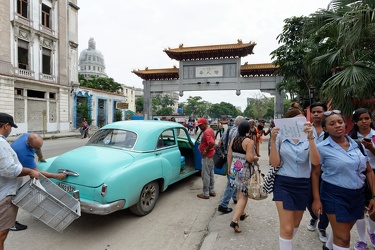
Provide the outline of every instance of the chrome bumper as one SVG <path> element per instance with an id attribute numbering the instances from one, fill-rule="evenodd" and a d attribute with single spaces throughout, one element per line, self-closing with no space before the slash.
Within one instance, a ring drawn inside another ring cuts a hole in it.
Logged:
<path id="1" fill-rule="evenodd" d="M 86 213 L 100 215 L 106 215 L 122 209 L 124 209 L 123 208 L 125 204 L 125 200 L 119 200 L 109 204 L 102 204 L 87 202 L 85 202 L 81 200 L 80 202 L 81 212 Z"/>

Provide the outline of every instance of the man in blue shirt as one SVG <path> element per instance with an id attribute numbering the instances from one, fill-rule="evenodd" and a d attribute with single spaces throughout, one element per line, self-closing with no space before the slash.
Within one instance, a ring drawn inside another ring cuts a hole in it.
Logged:
<path id="1" fill-rule="evenodd" d="M 14 141 L 11 145 L 12 148 L 16 153 L 20 162 L 24 168 L 27 168 L 35 170 L 41 173 L 48 178 L 53 178 L 61 180 L 65 178 L 67 174 L 59 173 L 51 173 L 43 171 L 39 171 L 37 164 L 34 159 L 35 153 L 38 157 L 39 162 L 45 162 L 42 152 L 41 148 L 43 144 L 43 139 L 39 134 L 31 133 L 27 133 L 22 135 Z M 9 229 L 12 231 L 18 231 L 23 230 L 27 228 L 27 226 L 20 223 L 16 221 L 15 225 Z"/>

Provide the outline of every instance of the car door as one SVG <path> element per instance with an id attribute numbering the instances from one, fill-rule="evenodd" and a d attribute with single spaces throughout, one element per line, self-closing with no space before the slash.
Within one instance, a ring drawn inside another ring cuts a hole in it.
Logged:
<path id="1" fill-rule="evenodd" d="M 163 174 L 165 181 L 168 186 L 172 182 L 179 177 L 181 166 L 181 154 L 178 147 L 175 134 L 173 129 L 167 129 L 160 134 L 158 140 L 156 148 L 156 153 L 160 159 L 162 163 Z"/>
<path id="2" fill-rule="evenodd" d="M 202 170 L 202 162 L 201 164 L 202 156 L 198 148 L 200 144 L 203 133 L 203 131 L 201 131 L 197 138 L 195 142 L 194 148 L 195 156 L 195 161 L 196 169 L 201 170 Z M 227 164 L 225 164 L 221 169 L 214 167 L 214 173 L 217 174 L 222 175 L 226 175 L 227 173 Z"/>

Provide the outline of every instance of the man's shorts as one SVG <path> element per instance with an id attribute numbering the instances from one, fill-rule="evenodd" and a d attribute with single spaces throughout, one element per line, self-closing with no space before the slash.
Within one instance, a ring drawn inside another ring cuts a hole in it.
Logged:
<path id="1" fill-rule="evenodd" d="M 14 226 L 15 223 L 18 210 L 18 207 L 16 206 L 12 203 L 12 198 L 13 200 L 14 196 L 8 196 L 1 200 L 0 201 L 0 231 L 2 231 L 10 228 Z"/>

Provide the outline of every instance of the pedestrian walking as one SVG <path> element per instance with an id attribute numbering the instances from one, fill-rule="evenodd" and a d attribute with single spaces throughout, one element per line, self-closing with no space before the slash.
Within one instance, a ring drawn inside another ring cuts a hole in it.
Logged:
<path id="1" fill-rule="evenodd" d="M 230 184 L 230 177 L 228 173 L 227 174 L 227 184 L 224 193 L 223 197 L 220 202 L 218 209 L 218 211 L 224 213 L 228 213 L 232 212 L 232 208 L 228 208 L 231 198 L 236 205 L 237 201 L 237 190 L 236 188 L 232 188 Z M 243 116 L 237 116 L 234 121 L 234 125 L 225 132 L 221 138 L 218 144 L 220 146 L 224 148 L 224 152 L 227 156 L 228 150 L 230 143 L 234 137 L 235 138 L 238 134 L 238 127 L 241 122 L 245 120 Z M 228 169 L 228 163 L 225 163 L 224 168 L 227 167 Z"/>
<path id="2" fill-rule="evenodd" d="M 349 136 L 353 139 L 356 140 L 362 144 L 362 148 L 367 156 L 368 157 L 368 161 L 374 173 L 375 173 L 375 132 L 373 123 L 371 117 L 371 113 L 366 108 L 360 108 L 355 110 L 352 116 L 352 120 L 354 124 L 353 129 L 349 132 Z M 367 248 L 366 237 L 366 223 L 364 215 L 364 216 L 356 221 L 356 227 L 359 237 L 359 241 L 355 245 L 355 250 L 363 250 Z M 368 227 L 367 232 L 369 236 L 372 246 L 375 247 L 375 214 L 373 214 L 368 217 Z M 364 208 L 368 207 L 369 203 L 372 198 L 372 193 L 365 181 L 365 201 Z"/>
<path id="3" fill-rule="evenodd" d="M 214 190 L 214 165 L 213 156 L 215 153 L 215 138 L 214 131 L 208 127 L 208 121 L 204 118 L 198 119 L 198 124 L 199 128 L 203 131 L 201 142 L 199 146 L 199 150 L 202 156 L 202 171 L 203 189 L 203 193 L 197 195 L 197 197 L 204 199 L 208 199 L 216 196 L 216 192 Z"/>
<path id="4" fill-rule="evenodd" d="M 322 121 L 322 126 L 328 136 L 324 141 L 320 143 L 317 147 L 321 157 L 320 164 L 312 162 L 313 166 L 311 178 L 314 199 L 312 208 L 316 216 L 323 212 L 327 214 L 332 230 L 325 245 L 323 245 L 323 249 L 348 250 L 350 246 L 350 231 L 357 220 L 363 218 L 363 209 L 365 200 L 364 189 L 364 184 L 366 177 L 371 189 L 372 197 L 375 195 L 374 174 L 368 161 L 368 158 L 362 154 L 356 142 L 345 133 L 346 127 L 345 121 L 339 110 L 325 111 Z M 368 212 L 370 216 L 375 212 L 375 200 L 372 198 L 368 206 Z M 319 182 L 320 174 L 322 179 L 320 187 Z"/>
<path id="5" fill-rule="evenodd" d="M 326 230 L 329 224 L 327 215 L 323 212 L 317 217 L 312 210 L 313 196 L 311 189 L 309 196 L 307 207 L 311 217 L 310 221 L 307 226 L 308 231 L 315 231 L 316 228 L 318 228 L 318 236 L 321 242 L 325 243 L 328 240 Z M 324 116 L 324 112 L 327 111 L 327 105 L 324 103 L 316 102 L 310 105 L 310 112 L 312 120 L 313 126 L 313 135 L 315 138 L 315 143 L 318 144 L 323 141 L 324 136 L 324 132 L 322 127 L 321 122 Z M 319 182 L 321 184 L 321 177 Z"/>
<path id="6" fill-rule="evenodd" d="M 304 123 L 304 132 L 307 133 L 307 140 L 285 139 L 278 139 L 278 133 L 281 128 L 273 127 L 271 134 L 271 139 L 270 162 L 272 166 L 280 166 L 281 161 L 283 164 L 278 170 L 274 181 L 273 198 L 275 202 L 278 213 L 280 224 L 279 240 L 280 250 L 291 250 L 293 247 L 293 239 L 297 232 L 308 200 L 308 195 L 310 191 L 310 177 L 311 167 L 310 162 L 315 165 L 320 163 L 320 158 L 317 150 L 313 134 L 313 128 L 310 122 Z M 298 103 L 293 103 L 285 115 L 286 118 L 290 118 L 304 116 L 304 111 L 300 108 Z"/>
<path id="7" fill-rule="evenodd" d="M 244 221 L 250 214 L 245 211 L 248 199 L 248 192 L 247 188 L 248 182 L 250 178 L 254 171 L 253 163 L 259 159 L 255 154 L 254 145 L 254 141 L 247 137 L 250 128 L 250 124 L 246 121 L 240 123 L 238 130 L 238 135 L 233 138 L 229 146 L 228 155 L 228 166 L 231 166 L 228 169 L 228 174 L 230 177 L 230 182 L 231 186 L 237 189 L 237 203 L 235 207 L 235 211 L 230 225 L 236 233 L 241 233 L 242 231 L 238 224 L 238 220 Z"/>

